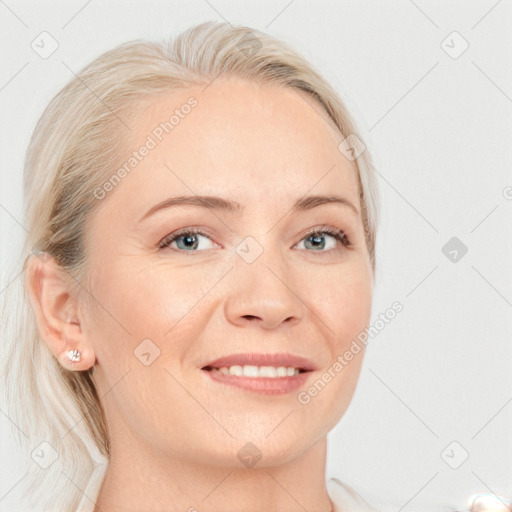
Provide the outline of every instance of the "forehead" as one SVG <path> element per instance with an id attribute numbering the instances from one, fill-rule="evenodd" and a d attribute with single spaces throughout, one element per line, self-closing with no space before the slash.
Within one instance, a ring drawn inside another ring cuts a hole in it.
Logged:
<path id="1" fill-rule="evenodd" d="M 138 209 L 147 206 L 148 202 L 157 202 L 170 195 L 187 194 L 221 194 L 248 206 L 269 203 L 285 205 L 308 193 L 315 194 L 341 193 L 358 206 L 357 168 L 339 152 L 338 146 L 344 138 L 318 102 L 305 93 L 278 85 L 258 84 L 241 79 L 220 77 L 207 87 L 197 87 L 158 94 L 146 101 L 132 122 L 130 136 L 125 142 L 119 165 L 127 162 L 133 153 L 140 153 L 143 146 L 151 147 L 129 172 L 112 195 L 113 202 L 124 201 L 130 196 L 129 208 Z"/>

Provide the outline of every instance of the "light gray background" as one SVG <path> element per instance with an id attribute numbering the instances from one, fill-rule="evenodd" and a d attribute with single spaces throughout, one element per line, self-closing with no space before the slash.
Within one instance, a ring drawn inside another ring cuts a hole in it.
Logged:
<path id="1" fill-rule="evenodd" d="M 0 0 L 0 97 L 1 119 L 0 214 L 2 270 L 22 238 L 22 165 L 25 148 L 36 121 L 53 95 L 83 66 L 104 51 L 124 41 L 142 37 L 161 38 L 212 18 L 251 26 L 283 38 L 309 59 L 340 92 L 359 124 L 375 159 L 382 200 L 382 217 L 377 246 L 377 282 L 374 298 L 374 320 L 397 299 L 405 309 L 369 343 L 361 378 L 350 409 L 331 435 L 327 474 L 380 497 L 390 499 L 404 512 L 423 502 L 450 502 L 461 506 L 476 492 L 493 492 L 512 498 L 512 321 L 512 199 L 511 145 L 512 119 L 512 1 L 442 1 L 419 0 L 314 2 L 297 0 L 245 2 L 210 0 L 155 2 L 71 1 L 49 2 Z M 0 510 L 19 510 L 16 483 L 24 476 L 7 430 L 10 421 L 0 413 L 1 452 L 0 485 Z M 43 31 L 48 31 L 60 44 L 56 52 L 46 60 L 39 57 L 29 45 Z M 467 245 L 468 253 L 455 263 L 442 253 L 442 248 L 453 236 Z M 460 458 L 466 450 L 470 457 L 456 470 L 448 466 Z M 469 48 L 455 59 L 463 44 L 454 31 L 467 41 Z M 440 453 L 455 440 L 458 444 L 443 458 Z M 1 290 L 8 284 L 3 274 Z"/>

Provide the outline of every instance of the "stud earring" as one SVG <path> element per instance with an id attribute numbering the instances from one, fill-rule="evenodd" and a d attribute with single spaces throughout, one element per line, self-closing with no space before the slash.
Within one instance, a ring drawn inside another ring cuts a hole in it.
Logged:
<path id="1" fill-rule="evenodd" d="M 74 363 L 79 362 L 81 359 L 81 352 L 76 349 L 72 349 L 68 351 L 67 350 L 66 357 L 69 362 Z"/>

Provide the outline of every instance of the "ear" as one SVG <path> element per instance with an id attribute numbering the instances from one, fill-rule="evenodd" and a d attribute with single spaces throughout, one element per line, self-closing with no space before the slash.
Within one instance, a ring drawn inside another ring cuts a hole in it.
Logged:
<path id="1" fill-rule="evenodd" d="M 26 269 L 29 286 L 30 299 L 36 318 L 41 337 L 65 369 L 82 371 L 87 370 L 95 364 L 95 354 L 82 332 L 80 325 L 80 316 L 79 305 L 75 298 L 71 296 L 72 290 L 69 289 L 64 275 L 64 271 L 48 253 L 38 253 L 31 256 Z M 67 356 L 70 350 L 77 350 L 81 353 L 79 361 L 74 361 Z"/>

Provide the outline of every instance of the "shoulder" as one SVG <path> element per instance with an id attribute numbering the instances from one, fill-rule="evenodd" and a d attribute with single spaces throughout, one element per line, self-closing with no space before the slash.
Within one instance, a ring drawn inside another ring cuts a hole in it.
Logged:
<path id="1" fill-rule="evenodd" d="M 334 505 L 334 512 L 395 512 L 405 507 L 401 505 L 395 502 L 379 498 L 366 490 L 360 490 L 340 481 L 338 478 L 329 478 L 327 481 L 327 490 L 330 498 Z M 445 502 L 435 502 L 427 503 L 425 502 L 413 508 L 407 507 L 412 512 L 430 512 L 434 510 L 437 512 L 453 512 L 461 509 Z M 487 508 L 484 510 L 492 510 Z"/>
<path id="2" fill-rule="evenodd" d="M 354 512 L 379 512 L 380 509 L 375 508 L 376 502 L 375 498 L 366 493 L 364 497 L 352 487 L 347 484 L 342 482 L 337 478 L 329 478 L 327 481 L 327 489 L 329 496 L 335 507 L 334 512 L 343 512 L 347 511 Z"/>
<path id="3" fill-rule="evenodd" d="M 91 475 L 80 502 L 74 512 L 94 512 L 95 508 L 95 503 L 101 488 L 108 464 L 107 462 L 102 462 L 95 465 L 95 467 Z"/>

